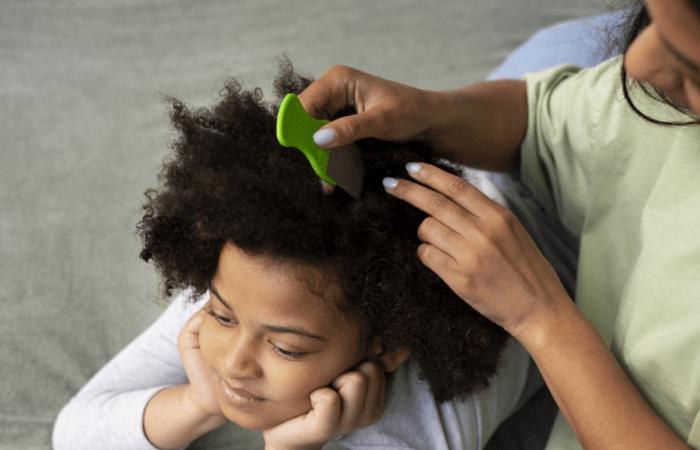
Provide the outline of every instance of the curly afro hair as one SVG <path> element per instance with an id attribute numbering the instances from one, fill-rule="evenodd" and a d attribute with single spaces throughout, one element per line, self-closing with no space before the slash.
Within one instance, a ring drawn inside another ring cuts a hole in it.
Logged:
<path id="1" fill-rule="evenodd" d="M 416 257 L 419 243 L 416 232 L 426 214 L 386 193 L 381 182 L 385 176 L 402 177 L 406 161 L 427 161 L 453 173 L 457 171 L 436 158 L 428 144 L 421 142 L 393 143 L 370 139 L 359 141 L 366 169 L 363 196 L 357 201 L 338 188 L 330 195 L 323 194 L 318 178 L 301 152 L 283 147 L 276 141 L 275 126 L 279 102 L 287 92 L 300 93 L 312 80 L 295 72 L 287 59 L 282 60 L 274 85 L 276 103 L 264 101 L 261 89 L 244 90 L 236 80 L 229 80 L 221 93 L 221 101 L 210 109 L 189 109 L 176 99 L 169 98 L 171 121 L 179 133 L 173 147 L 175 154 L 165 162 L 159 177 L 162 187 L 146 191 L 145 213 L 137 228 L 143 242 L 142 259 L 154 262 L 162 277 L 167 296 L 175 289 L 193 288 L 190 301 L 205 293 L 216 270 L 219 253 L 225 242 L 232 243 L 250 254 L 316 267 L 334 276 L 344 293 L 341 308 L 361 318 L 365 337 L 379 337 L 387 349 L 406 348 L 439 403 L 488 386 L 508 336 L 505 331 L 473 310 Z"/>

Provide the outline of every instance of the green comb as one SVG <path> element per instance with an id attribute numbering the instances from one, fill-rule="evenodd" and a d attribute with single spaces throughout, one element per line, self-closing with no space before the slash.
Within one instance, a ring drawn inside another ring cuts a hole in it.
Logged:
<path id="1" fill-rule="evenodd" d="M 330 185 L 338 185 L 356 199 L 361 196 L 364 174 L 364 166 L 362 160 L 361 151 L 355 144 L 331 150 L 321 148 L 313 140 L 313 134 L 330 121 L 313 118 L 304 110 L 297 96 L 293 94 L 287 94 L 280 104 L 276 126 L 276 135 L 279 142 L 282 146 L 295 148 L 301 151 L 306 157 L 317 176 Z"/>

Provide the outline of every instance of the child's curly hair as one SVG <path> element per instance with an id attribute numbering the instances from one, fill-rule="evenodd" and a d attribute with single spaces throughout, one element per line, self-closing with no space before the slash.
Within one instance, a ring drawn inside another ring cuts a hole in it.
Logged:
<path id="1" fill-rule="evenodd" d="M 170 98 L 172 122 L 180 134 L 173 146 L 176 154 L 166 162 L 159 177 L 163 187 L 146 191 L 145 214 L 137 227 L 144 244 L 140 256 L 146 261 L 153 260 L 162 277 L 167 296 L 175 289 L 194 287 L 191 301 L 206 291 L 215 272 L 221 248 L 227 240 L 251 254 L 317 267 L 337 280 L 344 294 L 342 307 L 363 319 L 365 337 L 379 336 L 387 350 L 406 346 L 439 403 L 488 386 L 507 338 L 505 331 L 473 310 L 434 273 L 421 263 L 415 251 L 420 243 L 415 232 L 427 214 L 385 193 L 381 182 L 384 176 L 403 177 L 406 161 L 428 161 L 455 174 L 455 170 L 437 161 L 428 145 L 422 142 L 392 143 L 369 139 L 356 142 L 362 149 L 366 168 L 363 197 L 356 201 L 340 189 L 327 196 L 302 152 L 280 146 L 276 139 L 275 128 L 278 103 L 287 92 L 300 93 L 312 80 L 295 72 L 288 60 L 284 59 L 274 84 L 277 103 L 265 102 L 260 88 L 245 92 L 236 80 L 229 81 L 221 92 L 222 100 L 212 108 L 191 110 L 177 100 Z"/>

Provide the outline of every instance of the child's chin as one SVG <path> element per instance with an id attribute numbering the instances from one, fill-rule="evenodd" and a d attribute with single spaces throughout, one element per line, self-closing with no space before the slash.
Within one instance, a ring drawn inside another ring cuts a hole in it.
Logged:
<path id="1" fill-rule="evenodd" d="M 259 417 L 254 414 L 237 411 L 224 411 L 227 418 L 232 422 L 245 429 L 256 431 L 263 431 L 274 427 L 289 419 L 281 418 Z"/>

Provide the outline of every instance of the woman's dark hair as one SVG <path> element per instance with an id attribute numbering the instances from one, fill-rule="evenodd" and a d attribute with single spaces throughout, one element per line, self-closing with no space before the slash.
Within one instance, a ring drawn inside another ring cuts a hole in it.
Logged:
<path id="1" fill-rule="evenodd" d="M 621 70 L 621 77 L 623 93 L 626 100 L 635 113 L 644 119 L 650 122 L 661 125 L 676 125 L 680 126 L 700 124 L 700 120 L 692 120 L 684 122 L 667 122 L 656 119 L 641 111 L 638 106 L 634 103 L 630 91 L 630 87 L 637 86 L 642 90 L 644 94 L 664 103 L 693 119 L 693 117 L 686 110 L 678 106 L 661 91 L 644 82 L 635 81 L 628 78 L 627 73 L 623 64 Z M 624 55 L 638 35 L 650 24 L 651 20 L 643 1 L 638 1 L 632 6 L 630 18 L 624 31 L 625 35 L 623 48 L 622 48 Z M 691 0 L 689 1 L 700 14 L 700 0 Z"/>
<path id="2" fill-rule="evenodd" d="M 170 97 L 171 121 L 179 133 L 173 145 L 174 155 L 166 161 L 159 177 L 162 187 L 146 191 L 147 200 L 138 230 L 143 242 L 142 259 L 154 262 L 161 275 L 167 296 L 175 289 L 194 288 L 190 301 L 206 291 L 215 272 L 221 247 L 228 241 L 250 254 L 316 267 L 336 279 L 344 294 L 341 307 L 361 319 L 365 337 L 379 336 L 387 349 L 407 347 L 438 402 L 488 386 L 507 338 L 505 331 L 473 310 L 417 258 L 417 229 L 426 214 L 386 193 L 381 182 L 384 176 L 404 177 L 406 161 L 427 161 L 456 174 L 456 170 L 434 158 L 431 148 L 423 142 L 392 143 L 369 139 L 356 142 L 362 151 L 366 171 L 362 198 L 355 200 L 339 188 L 330 195 L 323 194 L 319 181 L 301 152 L 280 146 L 274 132 L 279 101 L 287 92 L 300 93 L 312 80 L 295 72 L 288 60 L 282 60 L 274 86 L 276 103 L 264 101 L 261 89 L 244 90 L 236 80 L 230 80 L 222 91 L 220 102 L 209 109 L 189 109 L 179 101 Z"/>

